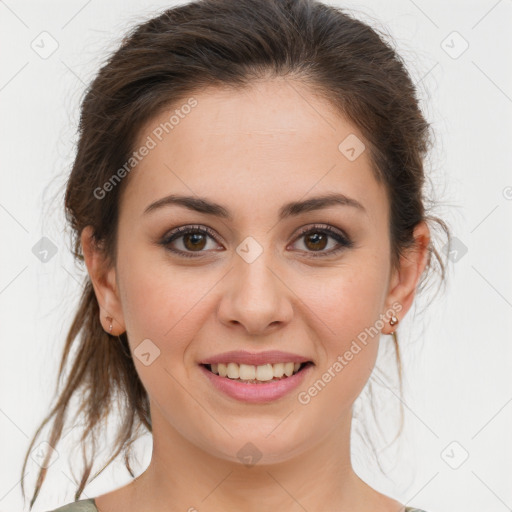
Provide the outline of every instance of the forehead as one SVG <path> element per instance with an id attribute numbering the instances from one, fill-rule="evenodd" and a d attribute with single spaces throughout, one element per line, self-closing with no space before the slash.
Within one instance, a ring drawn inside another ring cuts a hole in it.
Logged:
<path id="1" fill-rule="evenodd" d="M 374 179 L 368 147 L 364 148 L 364 139 L 357 128 L 337 112 L 331 104 L 300 83 L 288 80 L 270 80 L 256 83 L 249 88 L 235 90 L 210 88 L 191 95 L 195 103 L 187 102 L 186 98 L 151 119 L 140 132 L 136 148 L 145 144 L 153 146 L 131 171 L 122 202 L 131 205 L 130 210 L 142 213 L 147 204 L 171 193 L 195 194 L 242 208 L 250 203 L 254 209 L 278 208 L 282 203 L 328 192 L 337 191 L 353 197 L 369 208 L 386 208 L 384 189 Z M 347 153 L 353 147 L 357 152 L 354 160 L 354 151 Z"/>

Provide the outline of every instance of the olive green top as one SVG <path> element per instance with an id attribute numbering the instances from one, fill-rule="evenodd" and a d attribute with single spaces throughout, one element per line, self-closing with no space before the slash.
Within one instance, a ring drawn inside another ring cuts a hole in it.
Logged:
<path id="1" fill-rule="evenodd" d="M 96 508 L 94 498 L 90 498 L 76 501 L 65 505 L 61 507 L 47 512 L 98 512 L 98 509 Z M 404 512 L 426 512 L 420 509 L 410 507 L 406 507 Z"/>
<path id="2" fill-rule="evenodd" d="M 73 502 L 48 512 L 98 512 L 98 509 L 96 508 L 94 498 L 84 499 Z"/>

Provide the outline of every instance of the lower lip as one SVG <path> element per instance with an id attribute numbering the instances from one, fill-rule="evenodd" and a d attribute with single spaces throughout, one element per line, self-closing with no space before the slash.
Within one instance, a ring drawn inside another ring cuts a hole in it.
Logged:
<path id="1" fill-rule="evenodd" d="M 202 365 L 200 367 L 202 371 L 210 381 L 218 390 L 235 399 L 249 403 L 264 403 L 276 400 L 290 393 L 300 385 L 313 366 L 314 365 L 310 364 L 292 376 L 273 381 L 255 384 L 235 380 L 215 374 Z"/>

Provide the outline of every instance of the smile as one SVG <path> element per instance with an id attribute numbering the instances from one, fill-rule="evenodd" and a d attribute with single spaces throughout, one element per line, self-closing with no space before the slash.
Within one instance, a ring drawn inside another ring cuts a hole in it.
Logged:
<path id="1" fill-rule="evenodd" d="M 200 364 L 199 367 L 214 389 L 235 400 L 250 403 L 265 403 L 277 400 L 289 394 L 303 382 L 314 366 L 313 362 L 299 363 L 289 363 L 260 364 L 259 366 L 233 363 Z"/>
<path id="2" fill-rule="evenodd" d="M 222 377 L 226 377 L 230 379 L 251 383 L 258 383 L 287 378 L 295 374 L 304 366 L 309 363 L 295 363 L 291 362 L 259 365 L 240 364 L 234 362 L 205 365 L 211 372 Z"/>

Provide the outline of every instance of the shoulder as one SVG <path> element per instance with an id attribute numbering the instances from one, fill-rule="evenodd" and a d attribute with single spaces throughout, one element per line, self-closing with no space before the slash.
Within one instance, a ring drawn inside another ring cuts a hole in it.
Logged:
<path id="1" fill-rule="evenodd" d="M 89 498 L 91 499 L 86 499 L 80 500 L 70 503 L 48 512 L 98 512 L 93 498 Z"/>
<path id="2" fill-rule="evenodd" d="M 47 512 L 99 512 L 96 506 L 93 498 L 89 499 L 80 500 L 70 503 L 58 508 Z M 410 507 L 406 507 L 404 512 L 427 512 L 417 508 Z"/>

